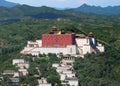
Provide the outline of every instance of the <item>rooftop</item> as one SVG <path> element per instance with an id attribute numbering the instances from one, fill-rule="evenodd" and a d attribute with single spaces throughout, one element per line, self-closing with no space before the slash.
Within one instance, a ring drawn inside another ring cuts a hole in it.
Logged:
<path id="1" fill-rule="evenodd" d="M 10 81 L 7 82 L 11 82 L 16 83 L 20 81 L 19 78 L 9 78 Z"/>
<path id="2" fill-rule="evenodd" d="M 12 70 L 4 70 L 3 73 L 14 73 L 16 71 Z"/>
<path id="3" fill-rule="evenodd" d="M 77 77 L 73 77 L 71 78 L 66 78 L 66 80 L 73 80 L 78 81 L 78 78 Z"/>

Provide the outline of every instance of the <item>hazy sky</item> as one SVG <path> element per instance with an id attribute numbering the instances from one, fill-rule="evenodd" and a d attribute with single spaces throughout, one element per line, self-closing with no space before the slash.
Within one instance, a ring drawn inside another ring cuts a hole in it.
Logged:
<path id="1" fill-rule="evenodd" d="M 120 0 L 5 0 L 8 1 L 14 2 L 22 4 L 27 4 L 33 6 L 43 6 L 43 5 L 51 7 L 63 8 L 67 8 L 78 7 L 84 3 L 91 5 L 101 6 L 106 7 L 104 6 L 109 6 L 120 5 Z"/>

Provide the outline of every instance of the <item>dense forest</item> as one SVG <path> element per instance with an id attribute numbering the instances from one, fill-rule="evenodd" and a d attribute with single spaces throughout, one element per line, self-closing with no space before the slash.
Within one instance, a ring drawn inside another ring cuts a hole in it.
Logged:
<path id="1" fill-rule="evenodd" d="M 2 13 L 0 13 L 0 60 L 0 74 L 6 69 L 15 69 L 12 65 L 12 59 L 15 58 L 19 58 L 21 57 L 20 52 L 27 43 L 28 40 L 33 40 L 40 39 L 42 34 L 47 32 L 50 31 L 51 27 L 54 26 L 58 27 L 58 29 L 61 29 L 65 31 L 73 32 L 87 35 L 89 32 L 93 32 L 98 41 L 102 42 L 106 47 L 106 51 L 105 53 L 97 54 L 98 55 L 90 54 L 86 55 L 84 59 L 80 58 L 77 58 L 75 64 L 74 62 L 74 67 L 80 82 L 80 86 L 119 86 L 120 84 L 120 73 L 119 75 L 120 69 L 120 62 L 119 64 L 120 56 L 120 17 L 119 15 L 109 16 L 90 14 L 79 13 L 70 11 L 60 11 L 53 9 L 45 7 L 39 8 L 39 10 L 35 10 L 33 11 L 27 6 L 20 6 L 18 7 L 10 8 L 10 10 L 7 9 L 9 8 L 0 8 L 0 9 Z M 52 72 L 56 74 L 53 69 L 52 68 Z M 46 62 L 48 62 L 48 60 L 47 60 L 42 59 Z M 40 63 L 41 67 L 42 63 Z"/>
<path id="2" fill-rule="evenodd" d="M 104 53 L 96 54 L 98 55 L 90 54 L 86 55 L 84 59 L 82 58 L 76 58 L 76 60 L 74 64 L 74 68 L 80 81 L 80 86 L 119 86 L 120 84 L 120 77 L 119 79 L 120 73 L 119 75 L 120 69 L 120 60 L 119 62 L 120 58 L 120 51 L 115 50 L 117 51 L 110 49 L 112 50 L 109 50 Z"/>

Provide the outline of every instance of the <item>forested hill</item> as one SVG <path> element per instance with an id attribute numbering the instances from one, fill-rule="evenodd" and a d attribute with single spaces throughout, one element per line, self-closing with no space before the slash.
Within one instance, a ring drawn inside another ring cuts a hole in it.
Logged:
<path id="1" fill-rule="evenodd" d="M 20 35 L 18 35 L 23 33 L 25 29 L 22 28 L 28 28 L 32 27 L 33 28 L 29 30 L 35 33 L 34 29 L 35 30 L 36 28 L 36 33 L 38 33 L 40 28 L 38 28 L 38 26 L 44 28 L 46 27 L 46 26 L 44 27 L 40 24 L 38 23 L 41 23 L 41 20 L 43 25 L 46 24 L 46 20 L 47 20 L 47 27 L 48 27 L 54 25 L 58 26 L 61 29 L 68 25 L 68 27 L 72 25 L 76 28 L 78 28 L 78 31 L 76 29 L 75 32 L 83 31 L 82 32 L 85 34 L 92 31 L 96 36 L 98 39 L 102 40 L 107 44 L 114 45 L 115 47 L 119 47 L 119 41 L 120 37 L 119 33 L 120 29 L 120 17 L 119 15 L 115 16 L 107 16 L 91 14 L 80 13 L 71 11 L 64 11 L 56 10 L 56 9 L 44 6 L 40 7 L 35 7 L 25 5 L 21 5 L 10 8 L 0 7 L 0 22 L 1 26 L 0 26 L 2 29 L 1 29 L 1 33 L 3 33 L 2 31 L 6 31 L 6 32 L 10 31 L 10 34 L 12 34 L 14 33 L 13 29 L 16 30 L 17 35 L 21 36 L 19 37 L 23 39 L 25 39 L 26 38 Z M 4 35 L 1 36 L 0 39 L 8 41 L 12 41 L 7 38 L 8 37 L 4 32 Z M 22 26 L 22 24 L 26 24 L 27 23 L 27 25 L 24 26 L 26 27 L 21 27 L 21 31 L 18 32 L 16 28 L 20 28 L 17 26 Z M 28 33 L 32 35 L 29 36 L 33 38 L 32 39 L 38 38 L 39 36 L 36 37 L 36 34 L 34 34 Z M 28 24 L 34 23 L 36 23 L 32 26 Z M 41 33 L 44 32 L 45 29 L 42 29 Z M 70 27 L 71 29 L 69 30 L 74 31 L 71 27 Z M 6 30 L 6 29 L 11 28 L 10 30 Z M 16 41 L 19 41 L 17 40 L 19 39 L 15 38 Z M 27 34 L 25 35 L 28 37 Z M 53 21 L 53 23 L 50 22 Z M 14 24 L 13 25 L 13 26 L 10 25 Z M 3 28 L 5 30 L 2 30 Z M 2 37 L 5 36 L 7 36 L 6 37 Z M 11 39 L 14 40 L 14 38 Z M 27 40 L 25 41 L 29 40 L 28 38 Z M 57 19 L 57 23 L 56 21 Z M 10 35 L 9 37 L 11 37 Z M 15 35 L 14 37 L 16 37 Z M 7 27 L 8 26 L 10 27 Z"/>
<path id="2" fill-rule="evenodd" d="M 101 54 L 93 55 L 89 55 L 85 56 L 85 60 L 80 58 L 76 59 L 76 63 L 74 65 L 75 70 L 77 74 L 78 78 L 80 82 L 80 86 L 119 86 L 120 78 L 120 60 L 119 56 L 120 52 L 120 16 L 118 15 L 106 16 L 102 15 L 90 14 L 81 13 L 68 10 L 66 11 L 62 10 L 62 11 L 47 7 L 43 6 L 44 7 L 33 7 L 25 5 L 21 5 L 23 6 L 17 6 L 10 8 L 0 7 L 0 68 L 0 73 L 1 75 L 4 70 L 9 70 L 14 69 L 13 65 L 11 64 L 12 60 L 12 59 L 19 58 L 27 57 L 28 56 L 21 55 L 20 52 L 26 45 L 28 40 L 36 41 L 34 40 L 39 39 L 40 39 L 42 34 L 47 32 L 50 31 L 52 26 L 54 26 L 58 27 L 58 29 L 66 31 L 73 32 L 79 34 L 83 34 L 87 35 L 89 32 L 93 32 L 98 41 L 99 41 L 104 44 L 106 48 L 106 52 Z M 24 79 L 22 80 L 27 80 L 27 82 L 33 82 L 32 75 L 30 74 L 28 78 L 31 78 L 28 80 L 29 79 Z M 54 77 L 53 78 L 52 82 L 56 81 Z M 11 86 L 9 85 L 1 85 L 4 86 Z M 48 68 L 47 66 L 46 64 L 46 68 Z M 51 74 L 46 74 L 49 75 Z"/>
<path id="3" fill-rule="evenodd" d="M 112 6 L 104 7 L 96 6 L 92 6 L 85 4 L 83 4 L 83 5 L 77 8 L 69 9 L 70 10 L 77 12 L 90 13 L 96 14 L 107 15 L 119 15 L 120 13 L 120 6 Z"/>
<path id="4" fill-rule="evenodd" d="M 100 14 L 98 13 L 104 14 L 109 14 L 104 12 L 108 12 L 106 11 L 103 12 L 103 9 L 102 11 L 97 9 L 101 7 L 93 7 L 91 8 L 90 6 L 84 5 L 80 7 L 80 8 L 84 8 L 80 10 L 82 10 L 83 11 L 79 11 L 79 8 L 73 9 L 69 10 L 56 10 L 56 9 L 44 6 L 40 7 L 34 7 L 26 5 L 19 5 L 9 8 L 4 7 L 0 7 L 0 19 L 6 19 L 4 20 L 13 18 L 15 19 L 26 17 L 30 17 L 38 19 L 45 19 L 50 18 L 48 19 L 52 18 L 50 19 L 57 18 L 70 18 L 74 17 L 79 18 L 77 17 L 81 18 L 86 17 L 93 18 L 90 16 L 97 17 L 98 17 L 98 15 L 94 15 L 96 14 Z M 113 14 L 119 14 L 120 12 L 119 6 L 118 8 L 116 7 L 117 8 L 116 10 L 113 8 L 112 7 L 113 11 L 112 10 L 110 11 L 114 13 Z M 95 13 L 95 14 L 90 14 L 91 13 Z M 98 11 L 100 12 L 96 12 L 96 10 Z M 89 14 L 85 14 L 85 13 L 89 13 Z M 111 15 L 111 14 L 109 11 L 110 15 Z M 100 16 L 102 16 L 101 14 Z M 93 8 L 95 9 L 92 9 Z M 80 12 L 77 12 L 78 11 Z M 91 12 L 92 11 L 94 12 Z"/>
<path id="5" fill-rule="evenodd" d="M 90 13 L 96 14 L 107 15 L 119 15 L 120 13 L 120 6 L 109 6 L 107 7 L 93 6 L 85 4 L 81 5 L 80 7 L 68 9 L 67 10 L 75 12 L 87 13 L 91 14 Z M 16 3 L 9 2 L 5 0 L 0 0 L 0 8 L 1 10 L 1 6 L 3 10 L 7 13 L 8 10 L 10 13 L 8 15 L 9 17 L 11 12 L 13 12 L 14 14 L 16 10 L 16 13 L 20 13 L 19 15 L 23 15 L 22 14 L 24 15 L 23 11 L 24 13 L 25 11 L 25 14 L 31 13 L 35 12 L 36 13 L 42 9 L 43 10 L 41 11 L 46 10 L 42 8 L 46 7 L 47 9 L 50 8 L 50 7 L 47 8 L 46 6 L 40 7 L 34 7 L 26 5 L 20 5 Z M 9 9 L 5 9 L 4 7 L 11 8 Z M 67 11 L 65 10 L 64 10 L 62 11 Z"/>
<path id="6" fill-rule="evenodd" d="M 38 7 L 34 7 L 26 5 L 18 5 L 20 6 L 16 6 L 11 8 L 0 7 L 0 13 L 1 11 L 0 16 L 0 18 L 4 19 L 5 17 L 5 19 L 8 18 L 19 18 L 26 17 L 41 18 L 54 18 L 61 17 L 70 16 L 65 14 L 65 13 L 62 12 L 64 11 L 60 11 L 53 9 L 55 8 L 45 7 L 47 6 Z"/>
<path id="7" fill-rule="evenodd" d="M 16 3 L 10 2 L 9 2 L 5 0 L 0 0 L 0 7 L 13 7 L 19 4 Z"/>

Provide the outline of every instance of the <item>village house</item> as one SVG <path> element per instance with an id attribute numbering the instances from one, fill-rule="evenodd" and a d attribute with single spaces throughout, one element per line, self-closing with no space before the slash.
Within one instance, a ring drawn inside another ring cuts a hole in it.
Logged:
<path id="1" fill-rule="evenodd" d="M 21 76 L 25 76 L 28 75 L 28 70 L 26 69 L 18 69 L 18 71 L 19 71 Z"/>
<path id="2" fill-rule="evenodd" d="M 15 71 L 13 70 L 4 70 L 3 73 L 3 75 L 14 75 Z"/>
<path id="3" fill-rule="evenodd" d="M 51 66 L 56 68 L 60 65 L 58 64 L 52 64 L 53 65 Z"/>
<path id="4" fill-rule="evenodd" d="M 29 67 L 29 63 L 27 62 L 25 63 L 18 63 L 17 66 L 18 67 L 21 69 L 28 69 Z"/>
<path id="5" fill-rule="evenodd" d="M 73 86 L 78 86 L 79 82 L 77 78 L 75 73 L 73 71 L 73 66 L 74 58 L 73 58 L 65 57 L 67 58 L 63 58 L 60 63 L 61 64 L 53 64 L 52 67 L 55 67 L 57 72 L 58 72 L 60 77 L 61 83 L 63 86 L 66 85 L 64 86 L 68 85 Z"/>
<path id="6" fill-rule="evenodd" d="M 25 60 L 23 59 L 13 59 L 12 63 L 13 65 L 21 63 L 25 63 Z"/>
<path id="7" fill-rule="evenodd" d="M 13 65 L 17 65 L 15 66 L 18 67 L 21 69 L 25 68 L 26 69 L 30 68 L 29 67 L 29 62 L 27 62 L 23 59 L 13 59 Z"/>
<path id="8" fill-rule="evenodd" d="M 77 78 L 75 77 L 71 78 L 68 78 L 65 80 L 69 82 L 67 83 L 71 86 L 78 86 L 79 82 Z"/>
<path id="9" fill-rule="evenodd" d="M 9 78 L 7 82 L 12 84 L 13 85 L 19 85 L 20 79 L 18 78 Z"/>
<path id="10" fill-rule="evenodd" d="M 13 77 L 16 78 L 14 77 L 19 77 L 20 75 L 20 73 L 18 72 L 14 72 L 14 73 Z"/>
<path id="11" fill-rule="evenodd" d="M 38 86 L 53 86 L 49 83 L 47 83 L 47 80 L 45 78 L 40 78 L 42 79 L 38 79 Z"/>
<path id="12" fill-rule="evenodd" d="M 13 59 L 13 65 L 17 65 L 15 66 L 19 68 L 18 71 L 20 76 L 24 76 L 28 75 L 28 70 L 26 69 L 28 69 L 30 65 L 29 66 L 29 62 L 28 62 L 23 59 Z M 17 74 L 16 75 L 17 77 Z"/>

